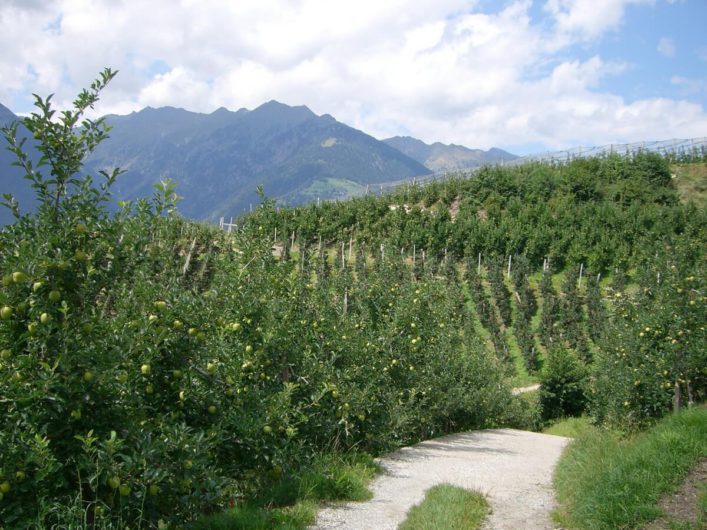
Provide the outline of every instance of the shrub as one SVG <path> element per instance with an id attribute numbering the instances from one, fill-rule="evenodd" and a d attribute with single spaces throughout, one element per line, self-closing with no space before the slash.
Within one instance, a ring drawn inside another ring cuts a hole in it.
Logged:
<path id="1" fill-rule="evenodd" d="M 544 421 L 569 416 L 579 416 L 584 410 L 586 405 L 585 384 L 586 386 L 587 369 L 572 351 L 562 348 L 554 348 L 549 351 L 541 374 L 540 405 Z"/>

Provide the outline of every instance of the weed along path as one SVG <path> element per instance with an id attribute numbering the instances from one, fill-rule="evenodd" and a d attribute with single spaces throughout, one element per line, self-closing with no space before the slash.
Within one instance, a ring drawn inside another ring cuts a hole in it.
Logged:
<path id="1" fill-rule="evenodd" d="M 445 483 L 480 492 L 486 495 L 492 510 L 484 530 L 544 530 L 553 528 L 549 515 L 554 505 L 551 479 L 554 467 L 569 438 L 509 429 L 497 429 L 463 433 L 430 440 L 400 450 L 378 460 L 384 471 L 370 484 L 373 497 L 370 501 L 331 506 L 319 511 L 314 530 L 394 530 L 403 522 L 409 509 L 423 500 L 426 491 L 435 485 Z"/>

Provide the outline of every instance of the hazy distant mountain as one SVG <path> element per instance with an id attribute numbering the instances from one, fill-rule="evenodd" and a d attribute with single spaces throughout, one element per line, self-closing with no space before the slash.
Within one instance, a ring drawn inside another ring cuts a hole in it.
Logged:
<path id="1" fill-rule="evenodd" d="M 87 161 L 93 169 L 119 166 L 127 171 L 116 182 L 114 194 L 121 199 L 151 196 L 153 184 L 166 177 L 176 180 L 178 194 L 184 197 L 179 208 L 183 216 L 213 220 L 222 215 L 235 215 L 257 202 L 256 185 L 263 184 L 266 195 L 293 203 L 343 196 L 365 189 L 366 185 L 403 179 L 430 173 L 429 169 L 404 154 L 364 133 L 338 122 L 329 115 L 318 116 L 304 106 L 294 107 L 271 101 L 251 111 L 242 109 L 234 113 L 222 108 L 210 114 L 200 114 L 169 107 L 156 109 L 150 108 L 125 116 L 107 116 L 107 123 L 113 127 L 108 138 Z"/>
<path id="2" fill-rule="evenodd" d="M 293 204 L 314 200 L 344 197 L 365 191 L 367 185 L 403 180 L 436 172 L 470 168 L 503 160 L 512 160 L 515 156 L 499 149 L 484 151 L 440 144 L 428 145 L 416 139 L 396 137 L 383 142 L 337 121 L 330 115 L 318 116 L 304 106 L 294 107 L 271 101 L 253 110 L 242 109 L 236 112 L 221 108 L 210 114 L 197 113 L 171 107 L 149 108 L 125 116 L 107 115 L 107 122 L 112 128 L 109 139 L 102 143 L 86 162 L 86 170 L 95 175 L 99 169 L 120 167 L 126 171 L 115 184 L 112 194 L 117 201 L 152 196 L 154 184 L 165 178 L 176 180 L 178 194 L 184 197 L 179 206 L 180 213 L 190 218 L 207 219 L 237 215 L 257 203 L 256 186 L 263 185 L 266 195 Z M 0 155 L 1 192 L 14 193 L 24 211 L 33 206 L 32 193 L 20 170 L 10 166 L 15 157 L 3 149 Z M 17 117 L 0 104 L 0 123 L 8 123 Z M 0 210 L 0 225 L 12 220 L 8 212 Z"/>
<path id="3" fill-rule="evenodd" d="M 492 148 L 487 151 L 479 149 L 471 149 L 458 145 L 446 145 L 439 142 L 429 145 L 415 138 L 396 136 L 382 141 L 391 146 L 436 172 L 454 171 L 474 168 L 487 164 L 495 164 L 516 159 L 517 156 L 497 148 Z"/>
<path id="4" fill-rule="evenodd" d="M 28 181 L 23 178 L 24 171 L 17 167 L 12 165 L 16 160 L 16 156 L 5 148 L 9 145 L 6 141 L 4 135 L 0 135 L 0 198 L 3 194 L 10 193 L 18 200 L 22 214 L 35 208 L 34 193 Z M 0 128 L 7 126 L 19 118 L 6 107 L 0 104 Z M 14 220 L 9 209 L 0 206 L 0 226 L 10 223 Z M 25 145 L 32 161 L 36 164 L 39 158 L 38 153 L 31 148 L 31 141 L 27 141 Z M 29 132 L 21 125 L 17 132 L 18 139 L 29 136 Z"/>

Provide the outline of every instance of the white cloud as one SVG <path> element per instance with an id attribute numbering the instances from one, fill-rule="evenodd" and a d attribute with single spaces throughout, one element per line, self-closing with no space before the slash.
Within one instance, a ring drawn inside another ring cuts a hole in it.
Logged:
<path id="1" fill-rule="evenodd" d="M 657 47 L 658 52 L 665 57 L 670 58 L 674 57 L 676 52 L 676 47 L 674 41 L 670 38 L 664 37 L 659 40 Z"/>
<path id="2" fill-rule="evenodd" d="M 683 95 L 688 95 L 699 94 L 703 92 L 707 94 L 707 80 L 688 78 L 681 76 L 673 76 L 671 79 L 671 83 L 679 87 Z"/>
<path id="3" fill-rule="evenodd" d="M 559 33 L 574 36 L 581 39 L 593 39 L 608 31 L 618 29 L 622 22 L 626 6 L 632 4 L 651 3 L 652 0 L 546 0 L 545 9 L 555 20 L 556 26 Z"/>
<path id="4" fill-rule="evenodd" d="M 106 65 L 121 70 L 97 108 L 98 113 L 124 113 L 147 106 L 170 105 L 208 113 L 219 107 L 252 108 L 272 98 L 293 105 L 305 104 L 318 113 L 328 113 L 379 138 L 407 133 L 429 142 L 441 141 L 479 147 L 543 143 L 550 148 L 581 144 L 640 140 L 647 137 L 686 136 L 689 131 L 707 131 L 705 110 L 698 105 L 667 99 L 628 101 L 600 90 L 606 76 L 620 75 L 627 67 L 597 55 L 583 60 L 572 58 L 571 45 L 597 41 L 602 34 L 620 28 L 627 6 L 650 0 L 548 0 L 545 5 L 550 25 L 530 18 L 531 0 L 514 0 L 494 14 L 475 10 L 475 0 L 360 0 L 356 3 L 325 0 L 154 0 L 148 4 L 134 0 L 58 0 L 28 4 L 17 1 L 0 3 L 0 101 L 9 106 L 23 94 L 56 92 L 58 104 L 65 105 Z"/>

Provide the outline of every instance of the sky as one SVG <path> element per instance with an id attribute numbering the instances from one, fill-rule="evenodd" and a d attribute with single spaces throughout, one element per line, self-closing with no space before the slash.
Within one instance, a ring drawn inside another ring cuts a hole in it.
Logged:
<path id="1" fill-rule="evenodd" d="M 379 139 L 406 134 L 430 143 L 438 141 L 486 149 L 496 146 L 521 154 L 583 146 L 707 136 L 707 0 L 150 0 L 0 0 L 0 102 L 19 115 L 32 112 L 32 94 L 53 95 L 57 108 L 68 108 L 73 98 L 107 66 L 119 71 L 96 106 L 95 115 L 126 114 L 147 107 L 173 106 L 207 114 L 220 107 L 252 109 L 272 99 L 291 105 L 306 105 L 317 114 L 328 114 Z"/>

